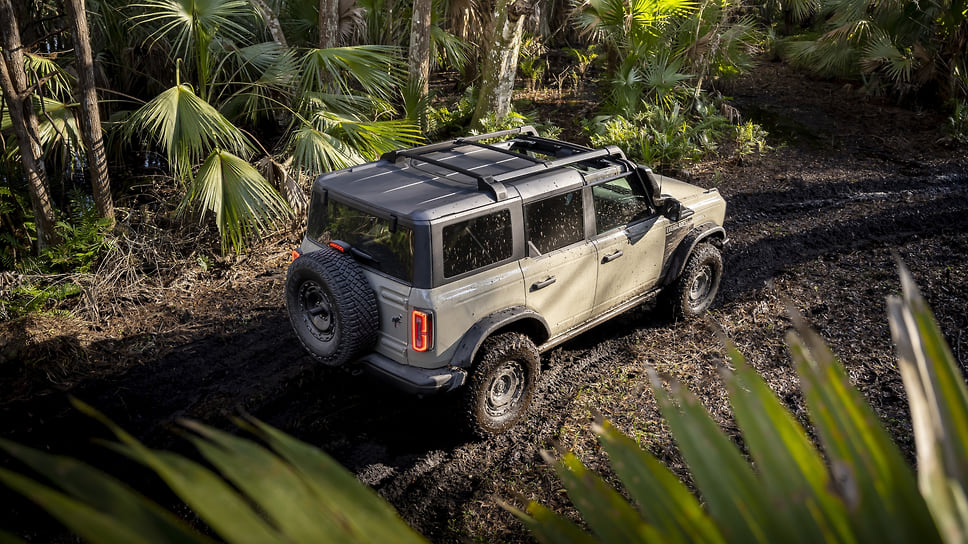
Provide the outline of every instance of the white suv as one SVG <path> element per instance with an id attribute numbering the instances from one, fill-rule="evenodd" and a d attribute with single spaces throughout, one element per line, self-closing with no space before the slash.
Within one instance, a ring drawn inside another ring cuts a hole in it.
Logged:
<path id="1" fill-rule="evenodd" d="M 468 424 L 481 435 L 504 432 L 518 420 L 530 404 L 540 366 L 539 354 L 654 296 L 661 296 L 677 318 L 703 314 L 715 297 L 723 270 L 720 248 L 725 244 L 725 203 L 720 194 L 659 175 L 628 160 L 619 148 L 594 149 L 541 137 L 530 126 L 388 153 L 380 160 L 320 176 L 314 183 L 306 236 L 288 272 L 286 299 L 291 322 L 303 346 L 320 362 L 331 365 L 359 364 L 406 390 L 420 394 L 459 389 L 463 392 Z"/>

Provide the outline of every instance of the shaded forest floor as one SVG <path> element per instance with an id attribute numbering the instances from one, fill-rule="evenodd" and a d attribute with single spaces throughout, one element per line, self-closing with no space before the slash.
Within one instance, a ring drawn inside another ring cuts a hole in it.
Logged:
<path id="1" fill-rule="evenodd" d="M 70 395 L 93 405 L 150 446 L 190 451 L 173 430 L 181 417 L 231 429 L 231 416 L 246 412 L 327 451 L 393 504 L 407 522 L 435 541 L 527 541 L 525 529 L 493 499 L 538 499 L 554 509 L 574 513 L 551 470 L 540 460 L 539 451 L 560 445 L 575 451 L 594 469 L 607 466 L 588 427 L 597 410 L 684 476 L 685 467 L 660 417 L 643 371 L 648 364 L 688 385 L 730 432 L 735 431 L 715 365 L 725 353 L 703 321 L 672 323 L 648 306 L 631 312 L 548 353 L 529 419 L 505 436 L 478 442 L 461 432 L 454 398 L 412 398 L 364 377 L 314 365 L 292 336 L 281 295 L 291 248 L 298 244 L 299 233 L 278 233 L 244 255 L 158 272 L 166 280 L 95 304 L 100 321 L 38 315 L 0 325 L 0 436 L 44 449 L 82 457 L 121 476 L 165 502 L 171 500 L 152 477 L 91 441 L 106 431 L 69 406 Z M 869 100 L 844 83 L 813 81 L 780 64 L 766 63 L 727 91 L 743 117 L 764 125 L 773 152 L 741 159 L 729 151 L 674 174 L 700 186 L 717 187 L 728 200 L 726 274 L 712 317 L 800 419 L 806 416 L 783 336 L 789 324 L 785 308 L 788 303 L 808 317 L 845 363 L 851 378 L 868 398 L 907 454 L 914 450 L 909 416 L 886 321 L 885 296 L 899 292 L 894 254 L 908 264 L 933 309 L 963 370 L 968 368 L 968 151 L 941 139 L 942 113 Z M 0 513 L 0 528 L 43 541 L 59 533 L 34 509 L 1 489 L 0 502 L 13 506 Z M 588 112 L 587 100 L 541 102 L 536 95 L 534 105 L 561 126 Z"/>

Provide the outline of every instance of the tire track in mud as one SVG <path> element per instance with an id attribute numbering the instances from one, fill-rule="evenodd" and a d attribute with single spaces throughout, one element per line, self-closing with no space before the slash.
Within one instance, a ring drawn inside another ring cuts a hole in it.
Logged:
<path id="1" fill-rule="evenodd" d="M 826 255 L 848 252 L 877 245 L 895 245 L 913 238 L 929 236 L 944 232 L 968 231 L 968 173 L 961 166 L 930 175 L 867 178 L 855 181 L 821 181 L 754 193 L 725 194 L 728 205 L 725 227 L 732 241 L 723 254 L 727 271 L 724 277 L 721 302 L 735 300 L 762 287 L 783 269 Z"/>
<path id="2" fill-rule="evenodd" d="M 432 539 L 440 538 L 447 529 L 446 520 L 460 518 L 468 500 L 472 499 L 491 478 L 513 466 L 529 466 L 541 462 L 540 450 L 552 447 L 571 402 L 582 386 L 595 381 L 602 372 L 626 359 L 622 356 L 630 354 L 628 346 L 636 334 L 625 327 L 618 327 L 619 334 L 607 341 L 582 337 L 542 355 L 543 369 L 537 385 L 535 398 L 526 419 L 506 434 L 480 441 L 462 441 L 447 449 L 435 449 L 417 454 L 410 452 L 372 462 L 355 470 L 360 479 L 373 487 L 396 508 L 403 518 L 416 529 Z M 373 446 L 386 452 L 386 444 Z"/>

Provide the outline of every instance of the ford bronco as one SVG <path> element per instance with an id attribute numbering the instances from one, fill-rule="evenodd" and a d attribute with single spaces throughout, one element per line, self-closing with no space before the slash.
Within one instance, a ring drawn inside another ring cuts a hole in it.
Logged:
<path id="1" fill-rule="evenodd" d="M 703 314 L 715 299 L 723 270 L 720 250 L 725 243 L 725 202 L 716 189 L 704 189 L 660 175 L 627 159 L 617 146 L 595 149 L 539 136 L 533 128 L 525 127 L 386 153 L 380 160 L 318 176 L 314 182 L 305 238 L 287 273 L 286 300 L 290 320 L 300 342 L 315 359 L 327 365 L 359 365 L 415 394 L 460 390 L 468 423 L 480 436 L 505 432 L 527 411 L 541 367 L 540 354 L 652 297 L 658 297 L 677 319 Z"/>

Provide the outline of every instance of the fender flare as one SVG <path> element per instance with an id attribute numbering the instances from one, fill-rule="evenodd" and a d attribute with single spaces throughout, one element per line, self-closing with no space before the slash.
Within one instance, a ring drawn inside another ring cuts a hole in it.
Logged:
<path id="1" fill-rule="evenodd" d="M 677 279 L 684 269 L 692 252 L 698 244 L 712 237 L 714 244 L 721 248 L 727 241 L 725 230 L 722 226 L 709 222 L 695 227 L 682 241 L 670 257 L 664 271 L 660 284 L 664 286 L 669 284 Z"/>
<path id="2" fill-rule="evenodd" d="M 520 331 L 535 340 L 535 344 L 539 346 L 547 339 L 550 334 L 549 326 L 543 317 L 533 310 L 524 306 L 517 305 L 493 313 L 476 322 L 462 337 L 451 361 L 451 366 L 462 368 L 469 368 L 473 362 L 480 345 L 496 331 L 525 320 L 529 320 L 540 325 L 540 330 L 536 331 L 533 324 L 522 327 Z M 542 338 L 535 338 L 535 332 Z"/>

